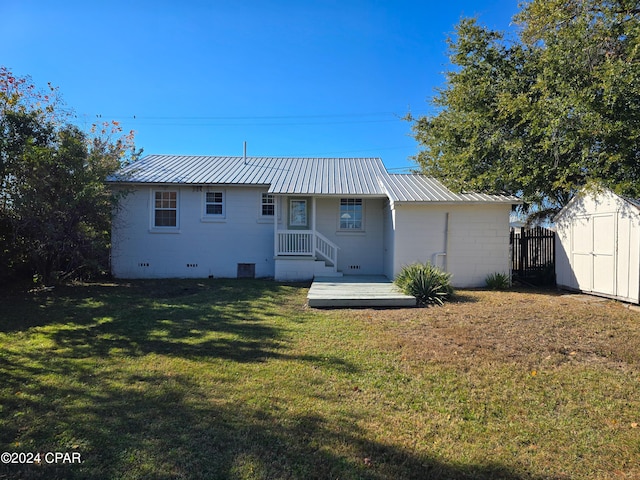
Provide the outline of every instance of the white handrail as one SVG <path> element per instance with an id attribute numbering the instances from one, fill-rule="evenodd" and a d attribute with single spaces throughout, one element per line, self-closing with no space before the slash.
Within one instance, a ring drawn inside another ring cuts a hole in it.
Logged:
<path id="1" fill-rule="evenodd" d="M 339 247 L 332 242 L 322 234 L 309 230 L 278 230 L 276 235 L 275 256 L 284 256 L 288 255 L 297 256 L 310 256 L 318 254 L 331 263 L 334 268 L 337 268 L 337 259 Z"/>
<path id="2" fill-rule="evenodd" d="M 324 257 L 332 263 L 332 266 L 337 267 L 337 256 L 339 247 L 332 242 L 323 235 L 318 232 L 315 232 L 315 236 L 316 240 L 315 245 L 315 251 Z"/>
<path id="3" fill-rule="evenodd" d="M 304 230 L 279 230 L 277 233 L 276 255 L 313 255 L 313 232 Z"/>

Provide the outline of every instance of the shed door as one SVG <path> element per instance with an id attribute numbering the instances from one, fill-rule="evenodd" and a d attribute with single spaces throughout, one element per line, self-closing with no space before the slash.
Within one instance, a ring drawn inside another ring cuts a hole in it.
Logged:
<path id="1" fill-rule="evenodd" d="M 593 248 L 592 217 L 583 216 L 577 217 L 572 226 L 572 232 L 571 236 L 572 242 L 572 256 L 571 260 L 577 288 L 583 291 L 592 291 L 592 279 L 593 269 L 592 254 Z"/>
<path id="2" fill-rule="evenodd" d="M 593 218 L 593 291 L 606 294 L 612 295 L 616 294 L 615 289 L 615 225 L 614 214 L 603 216 L 597 216 Z"/>
<path id="3" fill-rule="evenodd" d="M 615 219 L 613 214 L 578 217 L 572 226 L 572 262 L 578 288 L 583 291 L 615 295 Z"/>

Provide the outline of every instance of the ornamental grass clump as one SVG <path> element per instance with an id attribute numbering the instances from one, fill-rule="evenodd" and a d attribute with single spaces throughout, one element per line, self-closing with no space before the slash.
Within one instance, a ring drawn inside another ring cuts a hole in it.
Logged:
<path id="1" fill-rule="evenodd" d="M 511 285 L 509 274 L 505 273 L 497 272 L 487 276 L 485 279 L 486 287 L 492 290 L 507 290 Z"/>
<path id="2" fill-rule="evenodd" d="M 443 271 L 428 262 L 423 264 L 417 263 L 405 266 L 402 269 L 395 279 L 395 283 L 404 293 L 414 296 L 417 300 L 418 305 L 422 306 L 429 305 L 442 305 L 453 293 L 453 289 L 451 285 L 451 274 Z"/>

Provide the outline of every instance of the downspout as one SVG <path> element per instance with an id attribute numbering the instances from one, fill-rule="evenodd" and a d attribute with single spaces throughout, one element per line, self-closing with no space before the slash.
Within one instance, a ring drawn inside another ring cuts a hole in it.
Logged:
<path id="1" fill-rule="evenodd" d="M 449 212 L 446 212 L 445 221 L 445 254 L 444 263 L 443 268 L 444 266 L 444 271 L 448 271 L 448 260 L 447 255 L 449 248 Z"/>
<path id="2" fill-rule="evenodd" d="M 448 269 L 447 253 L 449 248 L 449 212 L 446 212 L 445 215 L 444 243 L 444 251 L 433 254 L 432 259 L 432 264 L 437 267 L 438 265 L 438 258 L 441 257 L 443 258 L 442 265 L 442 270 L 446 272 Z"/>

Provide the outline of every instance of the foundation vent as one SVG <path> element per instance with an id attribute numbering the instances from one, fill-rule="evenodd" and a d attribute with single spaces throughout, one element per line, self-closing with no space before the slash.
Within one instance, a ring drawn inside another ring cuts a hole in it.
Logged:
<path id="1" fill-rule="evenodd" d="M 237 263 L 237 278 L 255 278 L 255 263 Z"/>

